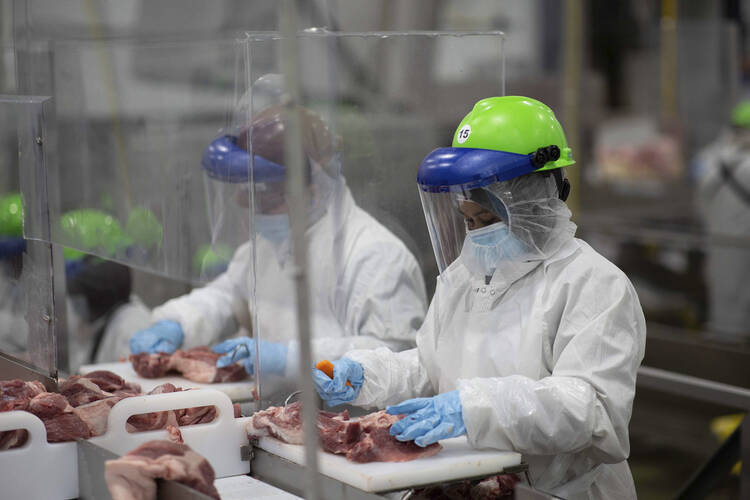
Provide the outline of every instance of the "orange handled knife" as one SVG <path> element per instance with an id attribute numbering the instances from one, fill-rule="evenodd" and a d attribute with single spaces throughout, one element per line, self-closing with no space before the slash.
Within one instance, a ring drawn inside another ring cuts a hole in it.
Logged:
<path id="1" fill-rule="evenodd" d="M 334 369 L 334 365 L 328 360 L 323 360 L 318 362 L 315 367 L 319 370 L 325 373 L 328 377 L 332 379 L 334 375 L 333 373 Z M 352 388 L 352 384 L 347 379 L 346 385 Z"/>

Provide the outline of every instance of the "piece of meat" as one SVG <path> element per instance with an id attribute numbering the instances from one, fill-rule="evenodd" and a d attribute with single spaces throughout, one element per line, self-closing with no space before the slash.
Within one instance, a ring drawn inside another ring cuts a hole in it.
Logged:
<path id="1" fill-rule="evenodd" d="M 321 446 L 324 450 L 332 453 L 345 455 L 348 460 L 360 463 L 376 461 L 400 462 L 433 456 L 443 448 L 437 443 L 424 448 L 418 446 L 411 441 L 402 443 L 389 434 L 390 426 L 403 417 L 388 415 L 383 410 L 358 419 L 350 419 L 347 411 L 341 413 L 319 412 L 317 424 Z M 250 438 L 270 436 L 291 444 L 302 444 L 304 440 L 302 428 L 301 403 L 296 402 L 285 407 L 272 407 L 254 414 L 247 424 L 247 431 Z"/>
<path id="2" fill-rule="evenodd" d="M 105 478 L 113 500 L 145 500 L 156 499 L 156 484 L 155 479 L 159 478 L 177 481 L 216 499 L 220 498 L 217 490 L 213 485 L 215 474 L 211 466 L 205 458 L 195 452 L 187 445 L 165 440 L 158 440 L 145 443 L 119 459 L 106 461 L 105 466 Z M 170 429 L 170 436 L 174 436 Z"/>
<path id="3" fill-rule="evenodd" d="M 297 402 L 281 407 L 271 407 L 265 410 L 254 413 L 252 417 L 248 422 L 246 430 L 248 434 L 251 438 L 257 438 L 265 436 L 270 436 L 290 444 L 303 444 L 304 440 L 302 426 L 301 402 Z"/>
<path id="4" fill-rule="evenodd" d="M 213 406 L 205 406 L 201 407 L 197 407 L 186 409 L 178 418 L 178 422 L 180 426 L 192 425 L 211 422 L 216 418 L 217 414 L 216 408 Z"/>
<path id="5" fill-rule="evenodd" d="M 130 392 L 138 394 L 141 392 L 141 388 L 139 384 L 126 381 L 116 374 L 106 370 L 99 370 L 91 372 L 81 377 L 88 379 L 98 386 L 102 390 L 107 392 L 114 393 L 118 391 Z"/>
<path id="6" fill-rule="evenodd" d="M 178 412 L 182 412 L 185 410 L 169 410 L 167 411 L 155 412 L 133 415 L 127 420 L 126 427 L 127 432 L 139 432 L 163 429 L 170 425 L 176 426 L 179 425 L 178 416 Z M 166 383 L 158 386 L 147 394 L 161 394 L 181 391 L 182 389 L 177 387 L 170 383 Z"/>
<path id="7" fill-rule="evenodd" d="M 504 474 L 491 477 L 483 480 L 471 488 L 469 496 L 472 500 L 496 500 L 513 498 L 515 485 L 521 480 L 515 474 Z"/>
<path id="8" fill-rule="evenodd" d="M 186 351 L 178 350 L 173 354 L 170 363 L 171 368 L 176 371 L 189 380 L 200 383 L 213 383 L 238 381 L 246 378 L 247 374 L 244 368 L 241 364 L 235 363 L 223 368 L 216 367 L 216 362 L 222 355 L 215 353 L 206 347 L 198 347 Z"/>
<path id="9" fill-rule="evenodd" d="M 231 382 L 245 379 L 247 375 L 243 366 L 239 362 L 223 368 L 216 367 L 216 362 L 221 355 L 213 352 L 208 347 L 197 347 L 189 350 L 178 350 L 173 354 L 160 353 L 131 355 L 130 359 L 134 369 L 140 376 L 147 378 L 158 378 L 166 375 L 171 371 L 175 371 L 189 380 L 200 383 L 208 383 Z"/>
<path id="10" fill-rule="evenodd" d="M 0 450 L 4 450 L 21 447 L 28 439 L 28 432 L 24 429 L 17 429 L 13 430 L 0 432 Z"/>
<path id="11" fill-rule="evenodd" d="M 357 442 L 346 453 L 346 458 L 353 462 L 364 463 L 376 461 L 391 462 L 401 462 L 433 456 L 441 450 L 442 446 L 437 443 L 422 448 L 411 441 L 402 442 L 390 435 L 390 428 L 392 424 L 400 420 L 403 416 L 390 415 L 383 411 L 379 411 L 358 419 L 362 431 Z"/>
<path id="12" fill-rule="evenodd" d="M 73 411 L 78 417 L 88 425 L 92 437 L 104 434 L 107 428 L 108 416 L 113 406 L 123 398 L 114 396 L 112 397 L 96 401 L 74 408 Z"/>
<path id="13" fill-rule="evenodd" d="M 167 426 L 168 435 L 168 439 L 173 442 L 178 443 L 184 443 L 184 441 L 179 428 L 171 425 Z"/>
<path id="14" fill-rule="evenodd" d="M 416 489 L 413 496 L 414 500 L 509 500 L 513 498 L 515 484 L 519 482 L 519 478 L 515 475 L 511 474 L 503 474 L 484 479 L 478 482 L 467 480 L 440 485 Z"/>
<path id="15" fill-rule="evenodd" d="M 87 439 L 92 435 L 89 427 L 76 413 L 65 397 L 56 393 L 41 393 L 30 400 L 28 410 L 42 420 L 47 431 L 47 442 L 55 442 L 72 441 L 80 438 Z"/>
<path id="16" fill-rule="evenodd" d="M 154 354 L 143 353 L 132 355 L 129 358 L 136 373 L 142 377 L 147 378 L 157 378 L 165 376 L 170 369 L 170 363 L 171 355 L 166 353 L 158 353 Z"/>
<path id="17" fill-rule="evenodd" d="M 46 392 L 46 390 L 40 382 L 36 381 L 27 382 L 17 379 L 0 381 L 0 411 L 4 411 L 21 410 L 26 409 L 29 400 L 39 394 Z"/>
<path id="18" fill-rule="evenodd" d="M 71 406 L 76 407 L 100 400 L 112 397 L 112 393 L 103 390 L 95 383 L 91 380 L 87 378 L 79 376 L 73 376 L 59 385 L 59 393 L 66 397 Z"/>
<path id="19" fill-rule="evenodd" d="M 27 382 L 17 379 L 0 381 L 0 412 L 7 411 L 16 411 L 27 410 L 31 399 L 37 395 L 45 392 L 45 388 L 40 382 L 36 381 Z M 0 432 L 0 450 L 22 447 L 28 439 L 28 432 L 24 429 L 16 429 L 14 430 L 4 431 Z"/>

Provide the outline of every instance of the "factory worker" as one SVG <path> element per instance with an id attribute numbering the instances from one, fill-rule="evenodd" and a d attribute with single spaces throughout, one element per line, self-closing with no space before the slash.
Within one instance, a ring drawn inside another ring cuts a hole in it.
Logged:
<path id="1" fill-rule="evenodd" d="M 136 221 L 147 218 L 143 213 L 144 209 L 137 209 L 132 212 L 124 229 L 115 217 L 103 211 L 92 209 L 79 209 L 67 212 L 61 218 L 61 229 L 65 242 L 76 248 L 64 247 L 67 299 L 67 319 L 69 346 L 69 370 L 74 373 L 81 365 L 115 361 L 128 355 L 128 344 L 133 328 L 145 328 L 150 324 L 151 312 L 132 291 L 132 274 L 130 268 L 109 259 L 123 252 L 149 248 L 143 237 L 149 225 Z"/>
<path id="2" fill-rule="evenodd" d="M 251 146 L 254 192 L 254 238 L 236 251 L 226 271 L 207 285 L 153 310 L 153 325 L 131 337 L 132 353 L 165 351 L 213 344 L 236 332 L 238 325 L 236 307 L 239 301 L 255 323 L 260 345 L 260 373 L 289 377 L 296 375 L 297 347 L 296 289 L 285 184 L 284 139 L 287 126 L 284 107 L 276 104 L 254 115 L 249 131 L 215 138 L 204 155 L 203 166 L 210 180 L 236 190 L 233 198 L 247 207 L 250 156 L 248 142 Z M 386 346 L 396 351 L 413 347 L 417 328 L 421 325 L 427 306 L 426 293 L 420 268 L 415 258 L 401 241 L 356 204 L 340 172 L 340 141 L 318 115 L 300 107 L 303 146 L 310 199 L 306 234 L 310 264 L 307 270 L 314 351 L 321 356 L 337 358 L 350 349 Z M 255 340 L 244 337 L 230 339 L 215 346 L 214 351 L 225 354 L 218 362 L 219 367 L 242 359 L 248 372 L 255 373 Z"/>
<path id="3" fill-rule="evenodd" d="M 708 290 L 708 326 L 713 338 L 725 341 L 750 342 L 750 289 L 747 285 L 750 273 L 750 100 L 737 104 L 732 113 L 732 127 L 699 154 L 697 163 L 700 177 L 698 185 L 698 210 L 704 221 L 707 237 L 705 278 Z"/>
<path id="4" fill-rule="evenodd" d="M 428 155 L 417 172 L 420 194 L 440 273 L 426 320 L 417 335 L 417 349 L 396 353 L 387 349 L 353 350 L 334 363 L 333 380 L 317 369 L 312 372 L 320 396 L 332 405 L 346 403 L 407 415 L 390 429 L 397 439 L 424 446 L 446 438 L 466 435 L 472 447 L 520 451 L 528 462 L 533 486 L 565 498 L 636 498 L 627 459 L 629 452 L 628 430 L 637 369 L 644 354 L 646 326 L 636 292 L 622 271 L 574 236 L 575 228 L 564 200 L 570 190 L 560 168 L 574 164 L 562 129 L 550 108 L 535 99 L 512 96 L 481 99 L 456 129 L 452 147 L 437 149 Z"/>

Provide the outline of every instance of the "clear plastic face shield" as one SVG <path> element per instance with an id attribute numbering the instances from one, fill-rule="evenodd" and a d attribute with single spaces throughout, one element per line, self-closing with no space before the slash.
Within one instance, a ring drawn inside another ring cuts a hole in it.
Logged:
<path id="1" fill-rule="evenodd" d="M 451 190 L 433 191 L 421 186 L 420 195 L 431 240 L 441 276 L 449 279 L 451 274 L 444 272 L 453 266 L 462 265 L 473 275 L 480 277 L 492 276 L 496 272 L 524 262 L 543 260 L 557 250 L 565 239 L 572 236 L 575 226 L 569 221 L 570 213 L 564 202 L 559 199 L 557 184 L 550 173 L 531 173 L 505 181 L 492 183 L 482 187 L 453 186 Z"/>
<path id="2" fill-rule="evenodd" d="M 249 93 L 241 98 L 237 116 L 252 116 L 249 126 L 236 125 L 212 141 L 203 156 L 209 218 L 212 232 L 219 233 L 228 227 L 242 228 L 241 234 L 247 241 L 250 228 L 262 245 L 270 243 L 274 252 L 283 260 L 289 256 L 290 227 L 284 155 L 285 135 L 287 124 L 285 103 L 286 95 L 281 75 L 267 75 L 258 79 Z M 326 213 L 340 179 L 339 139 L 332 134 L 323 119 L 309 109 L 301 108 L 303 143 L 309 199 L 308 225 L 312 225 Z M 250 215 L 240 220 L 231 220 L 233 214 L 244 212 Z M 240 206 L 242 210 L 233 210 L 232 206 Z M 226 241 L 224 236 L 217 241 Z"/>

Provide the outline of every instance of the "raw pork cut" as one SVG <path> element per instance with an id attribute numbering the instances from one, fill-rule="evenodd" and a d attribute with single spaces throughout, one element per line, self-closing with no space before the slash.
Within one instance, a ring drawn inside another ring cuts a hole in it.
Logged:
<path id="1" fill-rule="evenodd" d="M 71 441 L 80 438 L 86 439 L 90 437 L 91 433 L 89 426 L 74 412 L 74 408 L 70 405 L 65 397 L 56 393 L 43 393 L 34 397 L 29 403 L 28 411 L 40 418 L 44 424 L 47 431 L 47 442 L 54 442 Z"/>
<path id="2" fill-rule="evenodd" d="M 89 379 L 91 381 L 104 391 L 114 393 L 118 391 L 129 392 L 136 394 L 141 394 L 141 389 L 140 384 L 128 382 L 123 379 L 118 375 L 112 372 L 104 370 L 98 370 L 96 371 L 90 372 L 83 376 L 74 376 L 69 379 L 71 380 L 77 377 Z"/>
<path id="3" fill-rule="evenodd" d="M 148 441 L 119 459 L 106 461 L 105 466 L 105 479 L 113 500 L 151 500 L 157 498 L 156 478 L 178 481 L 217 500 L 220 498 L 217 490 L 213 485 L 215 474 L 213 469 L 206 459 L 183 443 L 179 430 L 171 426 L 168 430 L 171 441 L 165 440 Z"/>
<path id="4" fill-rule="evenodd" d="M 163 353 L 147 354 L 149 353 L 142 353 L 129 356 L 134 370 L 137 374 L 145 378 L 157 378 L 165 376 L 170 369 L 171 354 Z"/>
<path id="5" fill-rule="evenodd" d="M 415 490 L 412 499 L 417 500 L 509 500 L 513 498 L 515 485 L 520 481 L 516 475 L 510 474 L 503 474 L 490 477 L 480 481 L 473 481 L 465 480 L 444 485 L 432 486 Z"/>
<path id="6" fill-rule="evenodd" d="M 177 372 L 186 379 L 200 383 L 209 383 L 232 382 L 245 379 L 247 375 L 242 364 L 236 363 L 223 368 L 216 367 L 216 362 L 221 355 L 213 352 L 208 347 L 198 347 L 188 350 L 178 350 L 173 354 L 160 353 L 152 354 L 144 353 L 130 356 L 133 369 L 141 376 L 147 378 L 156 378 L 164 376 L 171 371 Z"/>
<path id="7" fill-rule="evenodd" d="M 335 413 L 321 411 L 318 415 L 317 424 L 322 449 L 331 453 L 342 454 L 351 461 L 361 463 L 377 461 L 392 462 L 402 462 L 432 456 L 443 448 L 437 443 L 423 448 L 418 446 L 411 441 L 403 442 L 396 440 L 389 432 L 391 425 L 403 417 L 393 416 L 381 411 L 360 418 L 350 419 L 347 411 Z M 302 429 L 301 402 L 296 402 L 284 407 L 271 407 L 266 410 L 255 413 L 247 425 L 247 432 L 250 438 L 270 436 L 291 444 L 302 444 L 304 440 Z"/>
<path id="8" fill-rule="evenodd" d="M 46 391 L 43 385 L 37 381 L 27 382 L 17 379 L 0 381 L 0 412 L 6 411 L 23 410 L 27 410 L 29 402 L 33 397 Z M 0 450 L 10 449 L 22 446 L 28 440 L 28 432 L 24 429 L 16 429 L 0 432 Z"/>
<path id="9" fill-rule="evenodd" d="M 0 411 L 24 410 L 28 405 L 29 400 L 39 394 L 46 392 L 45 387 L 38 381 L 25 382 L 17 378 L 12 380 L 0 381 Z"/>
<path id="10" fill-rule="evenodd" d="M 185 426 L 211 422 L 217 417 L 217 412 L 215 406 L 204 406 L 134 415 L 128 419 L 126 426 L 127 432 L 140 432 L 144 431 L 162 429 L 170 425 L 175 426 Z M 183 391 L 183 389 L 177 387 L 170 383 L 165 383 L 153 389 L 149 394 L 160 394 Z M 233 404 L 234 418 L 242 417 L 239 404 Z"/>

